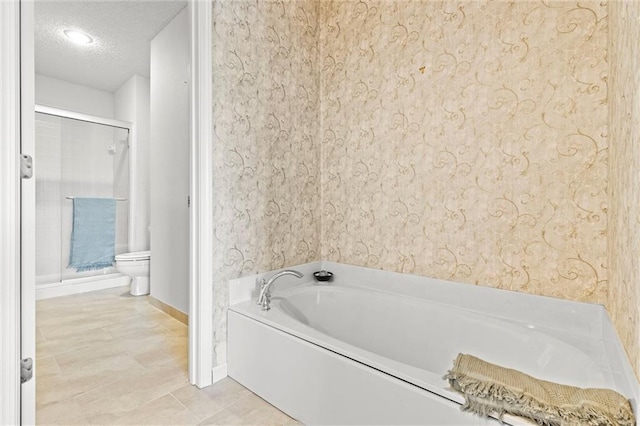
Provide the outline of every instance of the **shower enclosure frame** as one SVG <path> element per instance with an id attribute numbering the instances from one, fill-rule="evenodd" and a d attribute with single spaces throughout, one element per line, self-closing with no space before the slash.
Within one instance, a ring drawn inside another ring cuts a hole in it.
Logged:
<path id="1" fill-rule="evenodd" d="M 100 125 L 103 125 L 128 131 L 129 155 L 128 153 L 129 181 L 128 185 L 129 195 L 128 228 L 127 243 L 128 247 L 133 247 L 135 243 L 135 237 L 136 225 L 133 212 L 136 212 L 138 196 L 136 189 L 137 177 L 136 168 L 131 166 L 135 164 L 137 156 L 137 144 L 135 138 L 134 123 L 102 117 L 44 105 L 36 104 L 34 109 L 35 113 L 38 113 Z M 36 299 L 39 299 L 102 289 L 123 285 L 126 279 L 122 274 L 114 272 L 106 275 L 73 278 L 55 283 L 40 285 L 36 287 Z M 98 285 L 92 283 L 100 281 Z M 35 158 L 36 166 L 38 158 Z"/>

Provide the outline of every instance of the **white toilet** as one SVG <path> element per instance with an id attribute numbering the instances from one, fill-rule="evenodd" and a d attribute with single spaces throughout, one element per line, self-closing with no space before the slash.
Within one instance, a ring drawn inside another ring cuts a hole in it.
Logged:
<path id="1" fill-rule="evenodd" d="M 150 283 L 149 279 L 150 273 L 150 251 L 140 251 L 120 254 L 115 256 L 116 264 L 116 268 L 119 272 L 132 278 L 130 290 L 130 294 L 135 296 L 146 295 L 150 293 Z"/>

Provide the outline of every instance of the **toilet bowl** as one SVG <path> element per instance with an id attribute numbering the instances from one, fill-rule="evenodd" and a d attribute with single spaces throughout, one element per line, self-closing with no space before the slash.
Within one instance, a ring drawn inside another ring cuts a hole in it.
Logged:
<path id="1" fill-rule="evenodd" d="M 150 284 L 149 280 L 150 270 L 150 251 L 142 251 L 140 252 L 133 252 L 120 254 L 115 256 L 116 264 L 116 268 L 119 272 L 132 278 L 130 290 L 130 294 L 135 296 L 146 295 L 150 293 Z"/>

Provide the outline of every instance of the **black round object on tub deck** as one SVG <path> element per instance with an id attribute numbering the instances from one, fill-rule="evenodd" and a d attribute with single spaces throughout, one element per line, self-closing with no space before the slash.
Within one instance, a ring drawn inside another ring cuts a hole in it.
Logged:
<path id="1" fill-rule="evenodd" d="M 333 278 L 333 273 L 325 270 L 321 270 L 313 273 L 314 278 L 318 281 L 323 282 L 329 281 Z"/>

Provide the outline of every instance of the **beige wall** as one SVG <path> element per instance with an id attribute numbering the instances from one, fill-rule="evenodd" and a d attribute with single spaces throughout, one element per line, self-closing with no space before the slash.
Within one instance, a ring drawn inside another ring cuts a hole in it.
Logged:
<path id="1" fill-rule="evenodd" d="M 607 203 L 607 9 L 598 2 L 487 1 L 454 2 L 385 0 L 364 2 L 321 1 L 322 125 L 323 170 L 322 195 L 323 259 L 588 302 L 605 302 L 607 289 L 606 249 Z"/>
<path id="2" fill-rule="evenodd" d="M 610 148 L 609 187 L 610 197 L 608 245 L 609 293 L 607 306 L 638 377 L 640 377 L 640 184 L 640 45 L 640 1 L 609 1 L 609 26 L 610 30 L 609 53 L 611 71 L 609 99 L 610 111 Z"/>
<path id="3" fill-rule="evenodd" d="M 114 118 L 114 94 L 104 91 L 64 81 L 39 74 L 35 74 L 35 103 L 41 105 L 107 118 Z"/>
<path id="4" fill-rule="evenodd" d="M 149 200 L 151 232 L 150 237 L 150 250 L 153 254 L 153 259 L 150 263 L 150 296 L 159 301 L 189 315 L 189 288 L 187 278 L 189 274 L 189 225 L 190 221 L 189 208 L 186 201 L 190 193 L 189 104 L 189 24 L 186 6 L 150 42 L 150 115 Z"/>
<path id="5" fill-rule="evenodd" d="M 215 267 L 214 298 L 216 305 L 214 315 L 216 350 L 216 364 L 226 361 L 226 330 L 227 280 L 292 265 L 318 260 L 320 255 L 319 187 L 320 181 L 318 131 L 318 69 L 316 65 L 317 21 L 317 3 L 310 1 L 231 1 L 227 2 L 215 1 L 214 5 L 213 66 L 215 171 L 214 180 Z"/>

